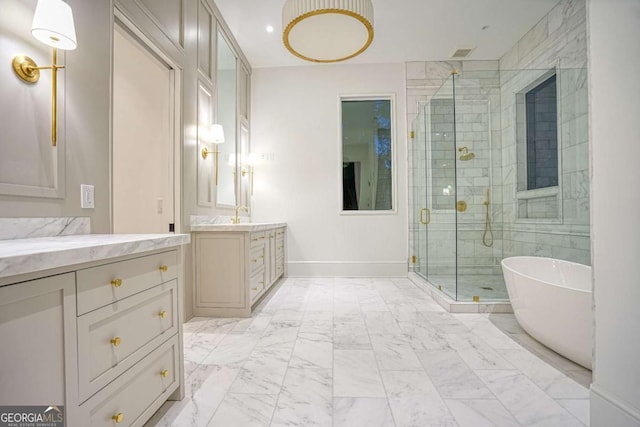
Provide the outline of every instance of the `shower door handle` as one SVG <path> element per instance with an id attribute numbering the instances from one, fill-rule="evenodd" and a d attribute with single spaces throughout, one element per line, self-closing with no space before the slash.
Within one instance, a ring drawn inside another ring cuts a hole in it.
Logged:
<path id="1" fill-rule="evenodd" d="M 430 223 L 431 216 L 430 209 L 426 208 L 422 208 L 420 211 L 420 223 L 426 225 Z M 426 221 L 424 220 L 423 213 L 425 212 L 427 213 L 427 217 Z"/>

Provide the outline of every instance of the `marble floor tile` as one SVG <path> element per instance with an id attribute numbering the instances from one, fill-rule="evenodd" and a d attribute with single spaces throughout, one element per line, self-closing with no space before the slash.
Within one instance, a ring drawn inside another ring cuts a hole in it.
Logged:
<path id="1" fill-rule="evenodd" d="M 582 426 L 583 424 L 538 387 L 522 373 L 516 370 L 480 370 L 476 372 L 498 399 L 513 415 L 522 425 L 531 426 L 540 425 L 569 427 Z"/>
<path id="2" fill-rule="evenodd" d="M 513 369 L 513 366 L 507 361 L 495 350 L 475 335 L 470 332 L 465 334 L 446 334 L 445 338 L 452 349 L 456 350 L 459 355 L 467 364 L 471 368 L 475 370 L 480 369 Z"/>
<path id="3" fill-rule="evenodd" d="M 301 321 L 289 321 L 281 323 L 275 323 L 272 321 L 263 334 L 256 346 L 259 347 L 284 348 L 288 348 L 290 349 L 294 347 Z"/>
<path id="4" fill-rule="evenodd" d="M 444 400 L 460 427 L 519 427 L 520 425 L 507 410 L 498 400 Z"/>
<path id="5" fill-rule="evenodd" d="M 291 355 L 291 349 L 271 348 L 256 348 L 251 354 L 241 369 L 237 377 L 230 390 L 233 393 L 278 395 L 280 391 L 285 374 Z"/>
<path id="6" fill-rule="evenodd" d="M 244 335 L 230 335 L 232 334 L 226 336 L 202 362 L 202 364 L 209 365 L 220 365 L 240 367 L 245 361 L 255 346 L 258 341 L 258 339 L 254 337 L 248 337 Z"/>
<path id="7" fill-rule="evenodd" d="M 333 410 L 332 393 L 332 375 L 330 369 L 288 369 L 281 393 L 279 397 L 271 426 L 331 426 Z"/>
<path id="8" fill-rule="evenodd" d="M 495 397 L 480 379 L 453 350 L 431 350 L 433 351 L 418 352 L 418 356 L 427 373 L 443 398 L 470 399 L 495 399 Z"/>
<path id="9" fill-rule="evenodd" d="M 371 345 L 367 329 L 364 321 L 341 321 L 337 319 L 334 322 L 334 331 L 333 335 L 334 343 L 334 348 L 339 349 L 371 349 Z"/>
<path id="10" fill-rule="evenodd" d="M 588 388 L 572 380 L 590 383 L 590 372 L 561 357 L 525 334 L 511 315 L 477 314 L 451 314 L 442 311 L 433 299 L 406 279 L 366 278 L 300 278 L 280 281 L 246 319 L 195 318 L 184 325 L 185 399 L 179 402 L 166 402 L 144 427 L 265 426 L 390 426 L 532 426 L 561 427 L 584 426 L 589 424 Z"/>
<path id="11" fill-rule="evenodd" d="M 338 397 L 333 400 L 333 427 L 394 427 L 395 425 L 391 411 L 387 399 L 383 398 L 368 398 Z"/>
<path id="12" fill-rule="evenodd" d="M 530 379 L 550 396 L 555 399 L 589 399 L 589 390 L 584 387 L 554 368 L 545 363 L 536 356 L 523 349 L 518 350 L 505 350 L 501 351 L 501 355 Z"/>
<path id="13" fill-rule="evenodd" d="M 304 333 L 300 332 L 289 364 L 290 368 L 333 369 L 333 345 L 332 340 L 325 335 L 320 334 Z"/>
<path id="14" fill-rule="evenodd" d="M 373 351 L 369 350 L 338 350 L 334 350 L 333 381 L 333 388 L 334 396 L 339 397 L 385 397 L 385 392 Z"/>
<path id="15" fill-rule="evenodd" d="M 420 345 L 420 342 L 407 342 L 410 340 L 403 340 L 404 335 L 401 334 L 397 335 L 370 335 L 373 350 L 380 370 L 422 370 L 423 368 L 416 354 L 412 344 Z"/>
<path id="16" fill-rule="evenodd" d="M 395 422 L 397 426 L 457 426 L 456 421 L 429 378 L 425 371 L 382 371 L 382 376 Z"/>
<path id="17" fill-rule="evenodd" d="M 277 400 L 277 396 L 267 395 L 236 394 L 229 392 L 208 424 L 208 427 L 269 427 Z"/>

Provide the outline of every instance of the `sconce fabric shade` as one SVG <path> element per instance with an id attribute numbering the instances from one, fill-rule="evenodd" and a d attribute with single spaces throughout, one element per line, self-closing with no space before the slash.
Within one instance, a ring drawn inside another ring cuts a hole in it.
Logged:
<path id="1" fill-rule="evenodd" d="M 31 32 L 34 37 L 43 43 L 52 47 L 65 50 L 74 50 L 77 46 L 76 34 L 71 6 L 61 0 L 38 0 L 32 23 L 32 27 Z"/>
<path id="2" fill-rule="evenodd" d="M 218 124 L 212 124 L 210 130 L 211 142 L 215 144 L 220 144 L 225 142 L 224 135 L 224 133 L 222 125 Z"/>
<path id="3" fill-rule="evenodd" d="M 294 55 L 305 60 L 322 63 L 337 62 L 352 58 L 365 51 L 371 44 L 374 36 L 373 23 L 373 6 L 370 0 L 287 0 L 284 6 L 282 15 L 283 29 L 283 41 L 287 49 Z"/>

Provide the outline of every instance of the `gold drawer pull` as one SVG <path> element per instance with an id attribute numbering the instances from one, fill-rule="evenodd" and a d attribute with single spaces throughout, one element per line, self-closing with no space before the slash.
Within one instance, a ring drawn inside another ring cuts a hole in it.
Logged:
<path id="1" fill-rule="evenodd" d="M 122 284 L 122 280 L 118 278 L 111 280 L 110 284 L 115 287 L 120 287 Z"/>
<path id="2" fill-rule="evenodd" d="M 167 314 L 167 312 L 163 310 L 158 313 L 158 316 L 163 319 L 166 318 Z"/>
<path id="3" fill-rule="evenodd" d="M 258 289 L 256 286 L 255 288 L 251 288 L 253 292 L 254 291 L 258 291 Z"/>
<path id="4" fill-rule="evenodd" d="M 169 375 L 169 371 L 167 370 L 163 370 L 160 372 L 160 376 L 163 378 L 167 378 Z"/>
<path id="5" fill-rule="evenodd" d="M 112 416 L 112 420 L 116 422 L 114 423 L 121 423 L 123 421 L 124 417 L 125 416 L 121 413 L 119 413 L 117 414 Z"/>
<path id="6" fill-rule="evenodd" d="M 159 268 L 160 271 L 163 272 L 167 272 L 168 270 L 168 266 L 166 265 L 161 265 Z"/>
<path id="7" fill-rule="evenodd" d="M 120 337 L 116 337 L 112 339 L 111 338 L 110 342 L 114 347 L 118 347 L 121 343 L 121 341 L 122 341 Z"/>
<path id="8" fill-rule="evenodd" d="M 259 260 L 257 259 L 252 259 L 251 262 L 253 263 L 255 263 Z"/>

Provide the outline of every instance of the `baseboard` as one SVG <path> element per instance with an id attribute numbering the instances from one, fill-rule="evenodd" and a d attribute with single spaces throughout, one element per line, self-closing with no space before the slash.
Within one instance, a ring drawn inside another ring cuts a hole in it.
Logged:
<path id="1" fill-rule="evenodd" d="M 640 427 L 640 408 L 632 408 L 627 403 L 620 401 L 617 397 L 603 389 L 596 384 L 592 384 L 591 388 L 590 405 L 590 424 L 594 427 L 606 427 L 610 426 L 621 427 Z"/>
<path id="2" fill-rule="evenodd" d="M 381 261 L 377 262 L 373 261 L 354 262 L 346 261 L 291 261 L 287 263 L 287 276 L 290 277 L 406 277 L 408 270 L 406 261 Z"/>

